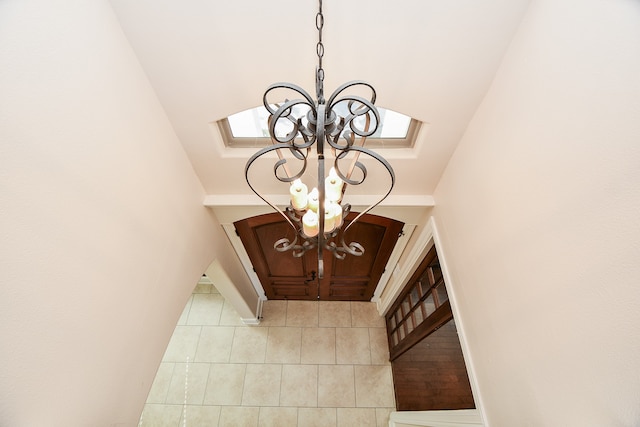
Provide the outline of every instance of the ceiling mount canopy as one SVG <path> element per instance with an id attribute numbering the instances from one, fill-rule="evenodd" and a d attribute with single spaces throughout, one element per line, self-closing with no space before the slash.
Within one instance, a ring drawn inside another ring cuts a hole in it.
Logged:
<path id="1" fill-rule="evenodd" d="M 375 106 L 376 92 L 370 84 L 359 80 L 347 82 L 338 88 L 325 100 L 323 84 L 325 75 L 322 63 L 324 48 L 322 37 L 324 18 L 322 11 L 322 0 L 319 0 L 319 9 L 315 19 L 319 37 L 316 46 L 318 61 L 316 72 L 316 101 L 301 87 L 290 83 L 276 83 L 268 87 L 263 97 L 264 107 L 269 111 L 268 126 L 272 144 L 256 152 L 247 162 L 245 168 L 245 178 L 252 191 L 282 215 L 296 233 L 293 238 L 284 237 L 274 242 L 274 249 L 281 252 L 292 251 L 293 256 L 300 257 L 310 249 L 317 248 L 318 258 L 318 277 L 322 278 L 324 273 L 323 251 L 328 249 L 338 260 L 348 255 L 361 256 L 366 249 L 358 242 L 346 242 L 345 237 L 349 228 L 390 194 L 395 183 L 395 174 L 389 162 L 378 154 L 364 147 L 366 139 L 374 134 L 380 125 L 380 114 Z M 345 225 L 344 220 L 352 207 L 342 201 L 347 185 L 361 185 L 367 177 L 367 169 L 359 158 L 363 153 L 381 164 L 389 175 L 389 187 L 381 198 Z M 255 189 L 249 177 L 249 170 L 257 159 L 270 152 L 275 152 L 278 158 L 273 167 L 275 178 L 290 185 L 290 205 L 283 211 L 268 200 Z M 310 191 L 301 179 L 307 169 L 308 159 L 314 145 L 317 156 L 317 186 Z M 325 154 L 334 160 L 329 172 L 325 175 Z M 280 95 L 284 92 L 286 97 L 276 100 L 269 99 Z"/>

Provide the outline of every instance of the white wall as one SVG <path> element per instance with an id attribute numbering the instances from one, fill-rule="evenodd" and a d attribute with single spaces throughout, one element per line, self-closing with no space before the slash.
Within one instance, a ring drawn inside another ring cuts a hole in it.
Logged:
<path id="1" fill-rule="evenodd" d="M 435 216 L 462 316 L 459 321 L 465 329 L 487 417 L 491 426 L 631 426 L 640 424 L 640 157 L 640 2 L 631 0 L 534 0 L 492 84 L 437 188 Z"/>
<path id="2" fill-rule="evenodd" d="M 202 205 L 204 193 L 179 142 L 106 1 L 26 1 L 0 1 L 0 426 L 136 426 L 156 369 L 184 304 L 202 273 L 219 251 L 232 251 L 213 215 Z"/>

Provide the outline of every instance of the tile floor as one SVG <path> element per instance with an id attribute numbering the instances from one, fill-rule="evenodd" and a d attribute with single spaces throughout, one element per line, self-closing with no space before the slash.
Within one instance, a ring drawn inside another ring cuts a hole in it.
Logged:
<path id="1" fill-rule="evenodd" d="M 201 426 L 278 427 L 297 426 L 302 427 L 387 426 L 390 412 L 394 410 L 395 402 L 384 320 L 379 316 L 373 303 L 354 302 L 266 301 L 260 326 L 244 326 L 237 314 L 211 284 L 199 284 L 187 304 L 167 348 L 144 408 L 139 425 L 146 427 L 194 427 Z"/>

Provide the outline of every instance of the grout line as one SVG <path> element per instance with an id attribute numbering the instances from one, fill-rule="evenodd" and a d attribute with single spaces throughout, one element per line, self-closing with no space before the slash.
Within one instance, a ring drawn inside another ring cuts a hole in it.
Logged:
<path id="1" fill-rule="evenodd" d="M 333 362 L 337 367 L 338 363 L 338 328 L 333 328 Z"/>
<path id="2" fill-rule="evenodd" d="M 350 327 L 353 327 L 353 310 L 352 303 L 350 300 L 349 305 L 349 313 L 350 323 Z"/>
<path id="3" fill-rule="evenodd" d="M 316 394 L 316 408 L 319 407 L 319 396 L 320 392 L 319 388 L 320 384 L 320 374 L 319 365 L 316 365 L 316 389 L 317 387 Z"/>
<path id="4" fill-rule="evenodd" d="M 222 412 L 222 408 L 221 406 L 217 406 L 221 409 L 218 412 L 218 416 L 216 422 L 216 426 L 219 426 L 221 418 Z"/>
<path id="5" fill-rule="evenodd" d="M 173 377 L 175 370 L 176 363 L 174 362 L 161 362 L 161 364 L 164 363 L 171 363 L 172 367 L 171 368 L 171 373 L 169 377 L 169 382 L 165 393 L 162 399 L 162 404 L 167 404 L 167 400 L 169 393 Z"/>
<path id="6" fill-rule="evenodd" d="M 180 317 L 182 318 L 182 314 L 185 314 L 184 312 L 186 311 L 186 315 L 184 318 L 182 323 L 179 321 L 177 326 L 184 326 L 188 325 L 188 321 L 190 314 L 192 304 L 193 300 L 193 293 L 189 298 L 183 310 L 183 312 Z"/>
<path id="7" fill-rule="evenodd" d="M 244 398 L 244 393 L 246 384 L 247 370 L 247 363 L 244 363 L 244 375 L 242 383 L 242 389 L 240 395 L 240 403 L 238 406 L 242 407 L 244 406 L 243 402 Z"/>
<path id="8" fill-rule="evenodd" d="M 220 311 L 218 315 L 217 324 L 213 326 L 220 326 L 220 325 L 222 318 L 222 314 L 224 310 L 224 305 L 226 302 L 226 301 L 223 297 L 222 302 L 222 304 L 220 308 Z M 214 294 L 213 294 L 211 295 L 216 295 Z"/>
<path id="9" fill-rule="evenodd" d="M 373 360 L 373 348 L 372 343 L 371 328 L 367 328 L 368 335 L 369 341 L 369 357 L 370 365 L 374 365 Z"/>
<path id="10" fill-rule="evenodd" d="M 278 389 L 279 394 L 278 403 L 278 407 L 281 407 L 282 403 L 281 401 L 282 399 L 282 388 L 284 377 L 284 364 L 282 364 L 281 367 L 281 374 L 279 390 Z"/>
<path id="11" fill-rule="evenodd" d="M 198 349 L 200 345 L 200 343 L 203 327 L 202 325 L 199 325 L 200 331 L 199 331 L 197 340 L 193 356 L 192 358 L 195 363 L 196 357 L 196 356 L 198 353 Z"/>
<path id="12" fill-rule="evenodd" d="M 358 407 L 357 395 L 356 378 L 355 366 L 353 365 L 351 365 L 353 374 L 353 378 L 354 396 L 354 407 Z"/>
<path id="13" fill-rule="evenodd" d="M 288 311 L 289 305 L 289 300 L 286 300 L 285 311 L 285 320 L 284 325 L 286 328 L 288 321 L 288 315 L 289 309 Z"/>
<path id="14" fill-rule="evenodd" d="M 229 351 L 226 363 L 231 363 L 231 356 L 233 345 L 236 335 L 236 328 L 234 325 L 233 330 Z M 211 362 L 214 363 L 216 362 Z"/>
<path id="15" fill-rule="evenodd" d="M 301 364 L 302 362 L 302 342 L 303 328 L 299 328 L 299 345 L 298 360 L 298 364 Z"/>

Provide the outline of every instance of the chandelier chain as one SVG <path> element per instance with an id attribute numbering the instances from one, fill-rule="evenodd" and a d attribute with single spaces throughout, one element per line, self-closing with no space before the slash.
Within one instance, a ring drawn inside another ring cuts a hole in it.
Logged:
<path id="1" fill-rule="evenodd" d="M 319 0 L 319 10 L 316 16 L 316 27 L 318 31 L 318 41 L 316 47 L 316 51 L 318 58 L 318 66 L 316 72 L 316 93 L 319 104 L 324 104 L 323 84 L 324 80 L 324 71 L 322 61 L 324 54 L 324 46 L 322 38 L 322 32 L 324 24 L 324 17 L 322 11 L 322 0 Z"/>

